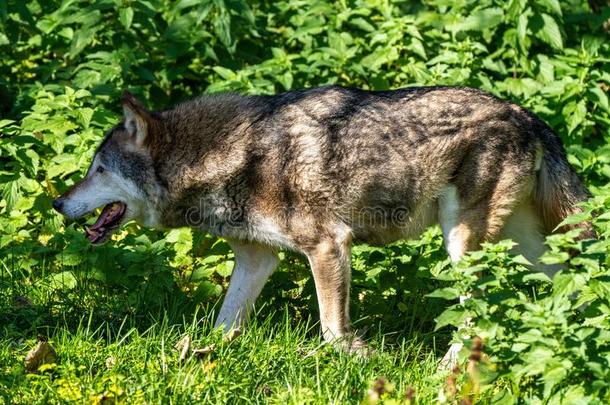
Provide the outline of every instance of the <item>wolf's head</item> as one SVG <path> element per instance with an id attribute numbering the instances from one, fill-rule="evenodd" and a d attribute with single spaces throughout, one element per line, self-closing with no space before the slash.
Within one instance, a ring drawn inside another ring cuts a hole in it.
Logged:
<path id="1" fill-rule="evenodd" d="M 86 236 L 92 243 L 97 244 L 105 242 L 115 230 L 132 219 L 146 226 L 158 226 L 159 201 L 164 189 L 154 169 L 151 148 L 157 138 L 164 135 L 164 128 L 159 116 L 150 112 L 133 96 L 126 92 L 123 97 L 124 119 L 109 132 L 98 148 L 84 179 L 82 180 L 53 202 L 53 207 L 59 212 L 69 218 L 78 218 L 90 213 L 99 207 L 105 206 L 95 224 L 86 228 Z"/>

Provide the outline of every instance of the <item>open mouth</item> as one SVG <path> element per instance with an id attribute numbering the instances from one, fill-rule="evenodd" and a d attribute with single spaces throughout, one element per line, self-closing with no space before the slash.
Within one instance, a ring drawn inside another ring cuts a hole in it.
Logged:
<path id="1" fill-rule="evenodd" d="M 118 228 L 126 211 L 126 204 L 122 202 L 113 202 L 105 206 L 97 220 L 92 226 L 85 226 L 85 235 L 92 244 L 100 244 L 106 241 L 110 237 L 114 230 Z"/>

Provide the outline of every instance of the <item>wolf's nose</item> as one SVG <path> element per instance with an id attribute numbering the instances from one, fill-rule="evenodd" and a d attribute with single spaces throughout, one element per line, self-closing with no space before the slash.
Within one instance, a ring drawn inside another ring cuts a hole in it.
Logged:
<path id="1" fill-rule="evenodd" d="M 53 208 L 60 213 L 63 205 L 63 201 L 61 199 L 57 199 L 53 201 L 52 204 Z"/>

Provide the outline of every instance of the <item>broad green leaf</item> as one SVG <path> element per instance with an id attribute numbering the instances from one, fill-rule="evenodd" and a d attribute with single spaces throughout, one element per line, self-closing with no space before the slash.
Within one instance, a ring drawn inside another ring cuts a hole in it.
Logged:
<path id="1" fill-rule="evenodd" d="M 0 120 L 0 128 L 2 128 L 11 124 L 15 122 L 15 121 L 7 119 L 4 119 Z"/>
<path id="2" fill-rule="evenodd" d="M 232 71 L 229 69 L 220 66 L 217 66 L 213 67 L 213 70 L 220 75 L 223 79 L 228 80 L 233 80 L 236 78 L 236 74 Z"/>
<path id="3" fill-rule="evenodd" d="M 216 265 L 216 271 L 219 275 L 223 277 L 227 277 L 231 275 L 232 271 L 233 271 L 234 263 L 233 261 L 228 260 L 220 263 Z"/>
<path id="4" fill-rule="evenodd" d="M 545 264 L 549 265 L 554 264 L 559 264 L 567 262 L 571 256 L 567 252 L 547 251 L 540 257 L 540 261 Z"/>
<path id="5" fill-rule="evenodd" d="M 441 315 L 436 318 L 436 323 L 435 330 L 440 329 L 448 325 L 459 326 L 463 325 L 468 316 L 468 312 L 464 309 L 458 308 L 449 308 L 444 311 Z"/>
<path id="6" fill-rule="evenodd" d="M 590 95 L 591 94 L 593 99 L 597 102 L 600 107 L 609 112 L 610 112 L 610 107 L 609 103 L 608 96 L 600 87 L 596 86 L 589 88 Z"/>
<path id="7" fill-rule="evenodd" d="M 546 13 L 543 13 L 537 17 L 541 19 L 541 26 L 535 33 L 536 36 L 556 49 L 563 50 L 563 42 L 560 30 L 558 25 L 555 19 Z"/>
<path id="8" fill-rule="evenodd" d="M 134 11 L 132 7 L 126 7 L 119 10 L 119 19 L 121 23 L 125 28 L 127 31 L 130 28 L 133 20 L 134 15 Z"/>
<path id="9" fill-rule="evenodd" d="M 436 298 L 442 298 L 447 300 L 451 300 L 459 298 L 461 294 L 459 290 L 455 288 L 449 287 L 445 287 L 447 288 L 439 289 L 437 290 L 432 293 L 426 295 L 427 297 Z"/>
<path id="10" fill-rule="evenodd" d="M 579 224 L 585 221 L 587 221 L 591 219 L 591 214 L 586 212 L 582 212 L 582 213 L 573 214 L 564 219 L 561 223 L 557 225 L 557 229 L 567 225 L 572 225 Z"/>
<path id="11" fill-rule="evenodd" d="M 537 3 L 541 5 L 547 9 L 548 11 L 553 13 L 558 16 L 562 16 L 562 12 L 559 0 L 537 0 Z"/>
<path id="12" fill-rule="evenodd" d="M 64 271 L 59 273 L 51 275 L 46 280 L 50 288 L 55 289 L 74 289 L 77 285 L 77 281 L 72 271 Z M 70 258 L 69 260 L 72 262 Z"/>
<path id="13" fill-rule="evenodd" d="M 504 14 L 502 9 L 497 7 L 491 7 L 476 11 L 461 21 L 454 25 L 448 27 L 448 29 L 456 32 L 465 31 L 481 31 L 495 27 L 501 22 Z"/>

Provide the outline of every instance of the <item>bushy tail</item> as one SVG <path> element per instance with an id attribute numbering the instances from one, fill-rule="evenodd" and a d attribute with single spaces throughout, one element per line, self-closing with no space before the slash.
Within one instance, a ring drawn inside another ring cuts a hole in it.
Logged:
<path id="1" fill-rule="evenodd" d="M 568 162 L 565 151 L 558 137 L 553 133 L 551 129 L 545 126 L 541 137 L 543 152 L 537 179 L 535 200 L 546 232 L 550 234 L 567 216 L 582 212 L 581 207 L 575 205 L 588 199 L 590 194 L 574 170 Z M 588 221 L 577 224 L 563 226 L 557 231 L 562 232 L 577 228 L 585 229 L 579 237 L 583 238 L 595 237 L 592 226 Z"/>

